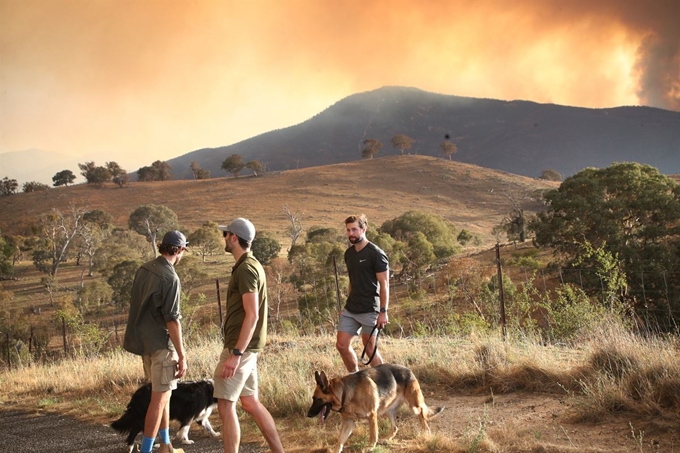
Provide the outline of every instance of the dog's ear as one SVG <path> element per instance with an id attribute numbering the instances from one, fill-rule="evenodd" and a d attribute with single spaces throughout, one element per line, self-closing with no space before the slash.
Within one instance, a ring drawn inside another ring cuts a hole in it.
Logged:
<path id="1" fill-rule="evenodd" d="M 316 382 L 317 384 L 324 393 L 328 393 L 328 390 L 329 386 L 327 377 L 324 371 L 319 372 L 315 370 L 315 376 Z"/>

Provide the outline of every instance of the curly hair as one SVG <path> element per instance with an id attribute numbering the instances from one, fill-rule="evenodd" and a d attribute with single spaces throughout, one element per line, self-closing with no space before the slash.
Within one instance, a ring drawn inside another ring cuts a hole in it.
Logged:
<path id="1" fill-rule="evenodd" d="M 179 254 L 182 250 L 183 248 L 179 246 L 171 245 L 162 243 L 158 245 L 158 250 L 160 254 L 173 256 Z"/>

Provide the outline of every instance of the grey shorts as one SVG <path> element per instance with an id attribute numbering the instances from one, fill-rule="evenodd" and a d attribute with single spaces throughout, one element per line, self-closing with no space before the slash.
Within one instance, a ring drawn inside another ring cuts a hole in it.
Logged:
<path id="1" fill-rule="evenodd" d="M 166 349 L 162 349 L 150 354 L 143 355 L 142 358 L 145 376 L 151 383 L 152 387 L 152 391 L 163 392 L 176 389 L 178 380 L 175 376 L 177 372 L 178 360 L 178 356 L 174 350 Z"/>
<path id="2" fill-rule="evenodd" d="M 361 334 L 370 335 L 377 322 L 378 313 L 374 312 L 356 314 L 343 309 L 340 315 L 338 326 L 338 331 L 345 332 L 357 336 L 361 330 Z M 377 328 L 374 334 L 377 334 Z"/>
<path id="3" fill-rule="evenodd" d="M 221 378 L 220 375 L 225 361 L 232 353 L 232 349 L 225 348 L 222 352 L 213 376 L 214 384 L 214 397 L 234 402 L 238 400 L 240 396 L 252 396 L 257 394 L 258 390 L 257 357 L 257 353 L 245 351 L 241 357 L 239 365 L 235 371 L 235 375 L 230 378 L 226 379 Z"/>

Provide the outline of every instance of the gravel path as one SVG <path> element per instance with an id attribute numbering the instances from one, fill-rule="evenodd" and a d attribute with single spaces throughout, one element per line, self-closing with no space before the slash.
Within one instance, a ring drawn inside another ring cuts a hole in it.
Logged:
<path id="1" fill-rule="evenodd" d="M 127 453 L 127 448 L 123 437 L 106 425 L 85 422 L 74 419 L 73 417 L 55 414 L 34 414 L 22 411 L 10 410 L 0 412 L 0 453 L 18 452 L 27 453 L 57 453 L 76 452 L 99 453 Z M 206 433 L 200 427 L 191 431 L 190 438 L 196 442 L 192 445 L 180 446 L 186 453 L 223 453 L 221 439 L 216 439 Z M 241 444 L 240 453 L 262 453 L 268 450 L 257 444 Z M 171 426 L 171 434 L 175 434 L 174 426 Z M 140 433 L 138 440 L 142 439 Z"/>

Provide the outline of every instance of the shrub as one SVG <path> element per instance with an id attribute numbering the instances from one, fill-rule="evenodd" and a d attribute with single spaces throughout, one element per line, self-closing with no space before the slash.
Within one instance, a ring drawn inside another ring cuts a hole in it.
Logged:
<path id="1" fill-rule="evenodd" d="M 556 290 L 554 301 L 545 300 L 540 304 L 544 311 L 544 320 L 546 321 L 545 332 L 549 340 L 557 342 L 572 342 L 580 332 L 593 329 L 603 318 L 607 314 L 607 310 L 600 305 L 592 303 L 584 291 L 571 285 L 564 285 Z"/>

